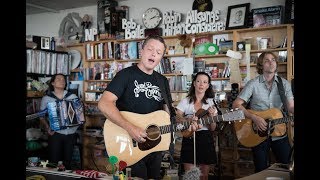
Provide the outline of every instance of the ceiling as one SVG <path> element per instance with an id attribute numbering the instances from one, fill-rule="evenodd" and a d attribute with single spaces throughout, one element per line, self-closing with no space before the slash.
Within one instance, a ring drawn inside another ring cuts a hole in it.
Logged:
<path id="1" fill-rule="evenodd" d="M 99 0 L 26 0 L 26 15 L 36 14 L 41 13 L 52 12 L 59 13 L 60 10 L 64 10 L 68 9 L 84 7 L 89 6 L 97 5 L 97 1 Z"/>

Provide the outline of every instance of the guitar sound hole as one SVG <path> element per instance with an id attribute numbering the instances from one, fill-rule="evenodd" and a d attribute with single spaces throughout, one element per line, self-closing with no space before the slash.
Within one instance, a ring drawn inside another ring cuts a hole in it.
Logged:
<path id="1" fill-rule="evenodd" d="M 160 130 L 158 126 L 154 125 L 149 125 L 151 126 L 148 126 L 146 131 L 147 135 L 147 139 L 148 138 L 151 140 L 155 140 L 159 138 L 160 136 Z"/>

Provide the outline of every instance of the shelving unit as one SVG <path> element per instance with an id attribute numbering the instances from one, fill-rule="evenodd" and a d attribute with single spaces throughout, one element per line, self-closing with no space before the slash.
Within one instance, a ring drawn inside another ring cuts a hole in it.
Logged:
<path id="1" fill-rule="evenodd" d="M 119 40 L 113 39 L 98 41 L 94 41 L 86 42 L 76 46 L 68 47 L 70 50 L 76 48 L 81 52 L 82 56 L 83 69 L 70 71 L 75 73 L 80 71 L 84 73 L 83 90 L 83 99 L 85 104 L 86 120 L 84 127 L 84 134 L 87 127 L 103 127 L 105 117 L 101 114 L 97 108 L 97 103 L 100 95 L 118 70 L 124 68 L 128 64 L 139 62 L 139 53 L 136 58 L 121 57 L 121 50 L 120 45 L 125 43 L 136 42 L 139 50 L 139 45 L 145 38 L 137 39 L 123 39 Z M 244 41 L 249 39 L 251 46 L 250 56 L 256 56 L 260 53 L 265 52 L 273 52 L 278 55 L 281 52 L 285 51 L 287 55 L 286 61 L 279 63 L 279 74 L 284 77 L 289 81 L 294 78 L 294 47 L 291 47 L 291 43 L 294 42 L 293 35 L 294 25 L 290 24 L 283 24 L 274 26 L 254 28 L 227 30 L 223 31 L 202 33 L 190 35 L 195 37 L 210 36 L 213 41 L 223 35 L 233 42 L 233 50 L 236 51 L 238 42 Z M 230 138 L 223 137 L 223 141 L 232 141 L 227 143 L 230 145 L 222 145 L 221 149 L 222 157 L 222 165 L 226 168 L 222 171 L 223 175 L 231 175 L 235 177 L 242 177 L 251 173 L 253 165 L 251 160 L 247 160 L 251 155 L 249 150 L 241 147 L 238 142 L 234 133 L 233 127 L 229 125 L 225 132 Z M 92 148 L 92 144 L 98 143 L 102 137 L 94 137 L 85 135 L 83 138 L 83 169 L 94 169 L 104 171 L 103 166 L 107 166 L 105 149 L 98 149 Z M 194 60 L 198 60 L 205 61 L 206 64 L 215 63 L 228 63 L 230 58 L 223 54 L 216 54 L 214 55 L 195 55 Z M 267 49 L 262 50 L 258 48 L 256 37 L 269 37 L 272 41 L 271 46 Z M 187 90 L 176 90 L 171 91 L 175 106 L 187 94 Z M 190 50 L 188 48 L 176 54 L 165 54 L 164 58 L 181 57 L 192 57 Z M 231 71 L 231 76 L 226 78 L 212 78 L 211 81 L 227 81 L 230 83 L 238 83 L 243 86 L 242 81 L 237 81 L 232 77 L 237 75 Z M 176 36 L 165 36 L 164 38 L 168 48 L 175 45 L 181 36 Z M 97 67 L 100 62 L 100 69 L 95 72 L 104 73 L 103 78 L 93 75 L 89 76 L 89 68 Z M 239 62 L 239 69 L 246 68 L 245 59 L 246 51 L 238 51 L 244 56 Z M 254 61 L 250 61 L 251 79 L 257 75 L 255 71 L 256 65 Z M 184 76 L 180 73 L 162 74 L 169 79 L 175 77 Z M 88 50 L 101 55 L 88 55 Z M 90 100 L 86 99 L 86 93 L 92 97 Z M 115 67 L 110 74 L 110 67 Z M 225 90 L 226 94 L 231 91 Z"/>
<path id="2" fill-rule="evenodd" d="M 31 83 L 32 80 L 39 81 L 39 78 L 49 77 L 56 73 L 62 73 L 68 75 L 70 74 L 70 60 L 67 52 L 63 51 L 42 50 L 26 48 L 26 73 L 27 79 L 26 86 L 28 88 L 27 83 Z M 34 157 L 39 157 L 42 159 L 48 159 L 48 148 L 43 144 L 47 144 L 46 132 L 43 132 L 38 116 L 33 119 L 26 119 L 26 132 L 30 131 L 37 132 L 41 133 L 41 137 L 37 139 L 30 140 L 26 139 L 26 147 L 27 157 L 36 156 Z M 30 87 L 32 89 L 27 89 L 26 100 L 26 115 L 35 114 L 40 112 L 40 108 L 41 100 L 45 93 L 34 88 Z M 32 148 L 39 146 L 39 148 L 34 149 Z"/>

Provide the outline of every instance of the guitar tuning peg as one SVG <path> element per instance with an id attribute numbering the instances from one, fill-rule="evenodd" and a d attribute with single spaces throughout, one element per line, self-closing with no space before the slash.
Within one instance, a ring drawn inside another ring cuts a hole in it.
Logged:
<path id="1" fill-rule="evenodd" d="M 233 112 L 235 110 L 231 109 L 230 108 L 230 112 Z"/>
<path id="2" fill-rule="evenodd" d="M 230 124 L 231 124 L 231 121 L 227 122 Z"/>

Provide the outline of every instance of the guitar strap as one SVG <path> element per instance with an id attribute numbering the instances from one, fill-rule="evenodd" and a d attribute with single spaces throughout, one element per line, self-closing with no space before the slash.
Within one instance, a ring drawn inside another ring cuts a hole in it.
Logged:
<path id="1" fill-rule="evenodd" d="M 160 75 L 159 73 L 155 72 L 154 71 L 157 83 L 158 82 L 159 87 L 161 91 L 162 96 L 164 99 L 170 112 L 170 118 L 171 124 L 170 128 L 171 134 L 171 140 L 169 148 L 170 156 L 170 166 L 173 167 L 174 167 L 174 162 L 173 158 L 174 152 L 174 125 L 176 122 L 175 118 L 176 114 L 174 107 L 172 105 L 172 96 L 171 98 L 170 91 L 168 81 L 165 81 L 161 80 Z"/>
<path id="2" fill-rule="evenodd" d="M 68 91 L 67 94 L 62 98 L 64 99 L 60 99 L 56 96 L 55 95 L 52 91 L 48 91 L 47 94 L 49 96 L 56 99 L 56 100 L 61 101 L 63 100 L 72 94 L 72 92 Z"/>
<path id="3" fill-rule="evenodd" d="M 279 82 L 277 82 L 277 84 L 280 96 L 283 104 L 284 110 L 285 112 L 284 113 L 287 117 L 288 113 L 287 115 L 288 112 L 286 100 L 285 96 L 285 92 L 282 81 L 281 77 L 277 76 Z"/>
<path id="4" fill-rule="evenodd" d="M 222 115 L 222 112 L 215 101 L 214 99 L 213 101 L 215 106 L 217 110 L 217 114 L 219 115 Z"/>

